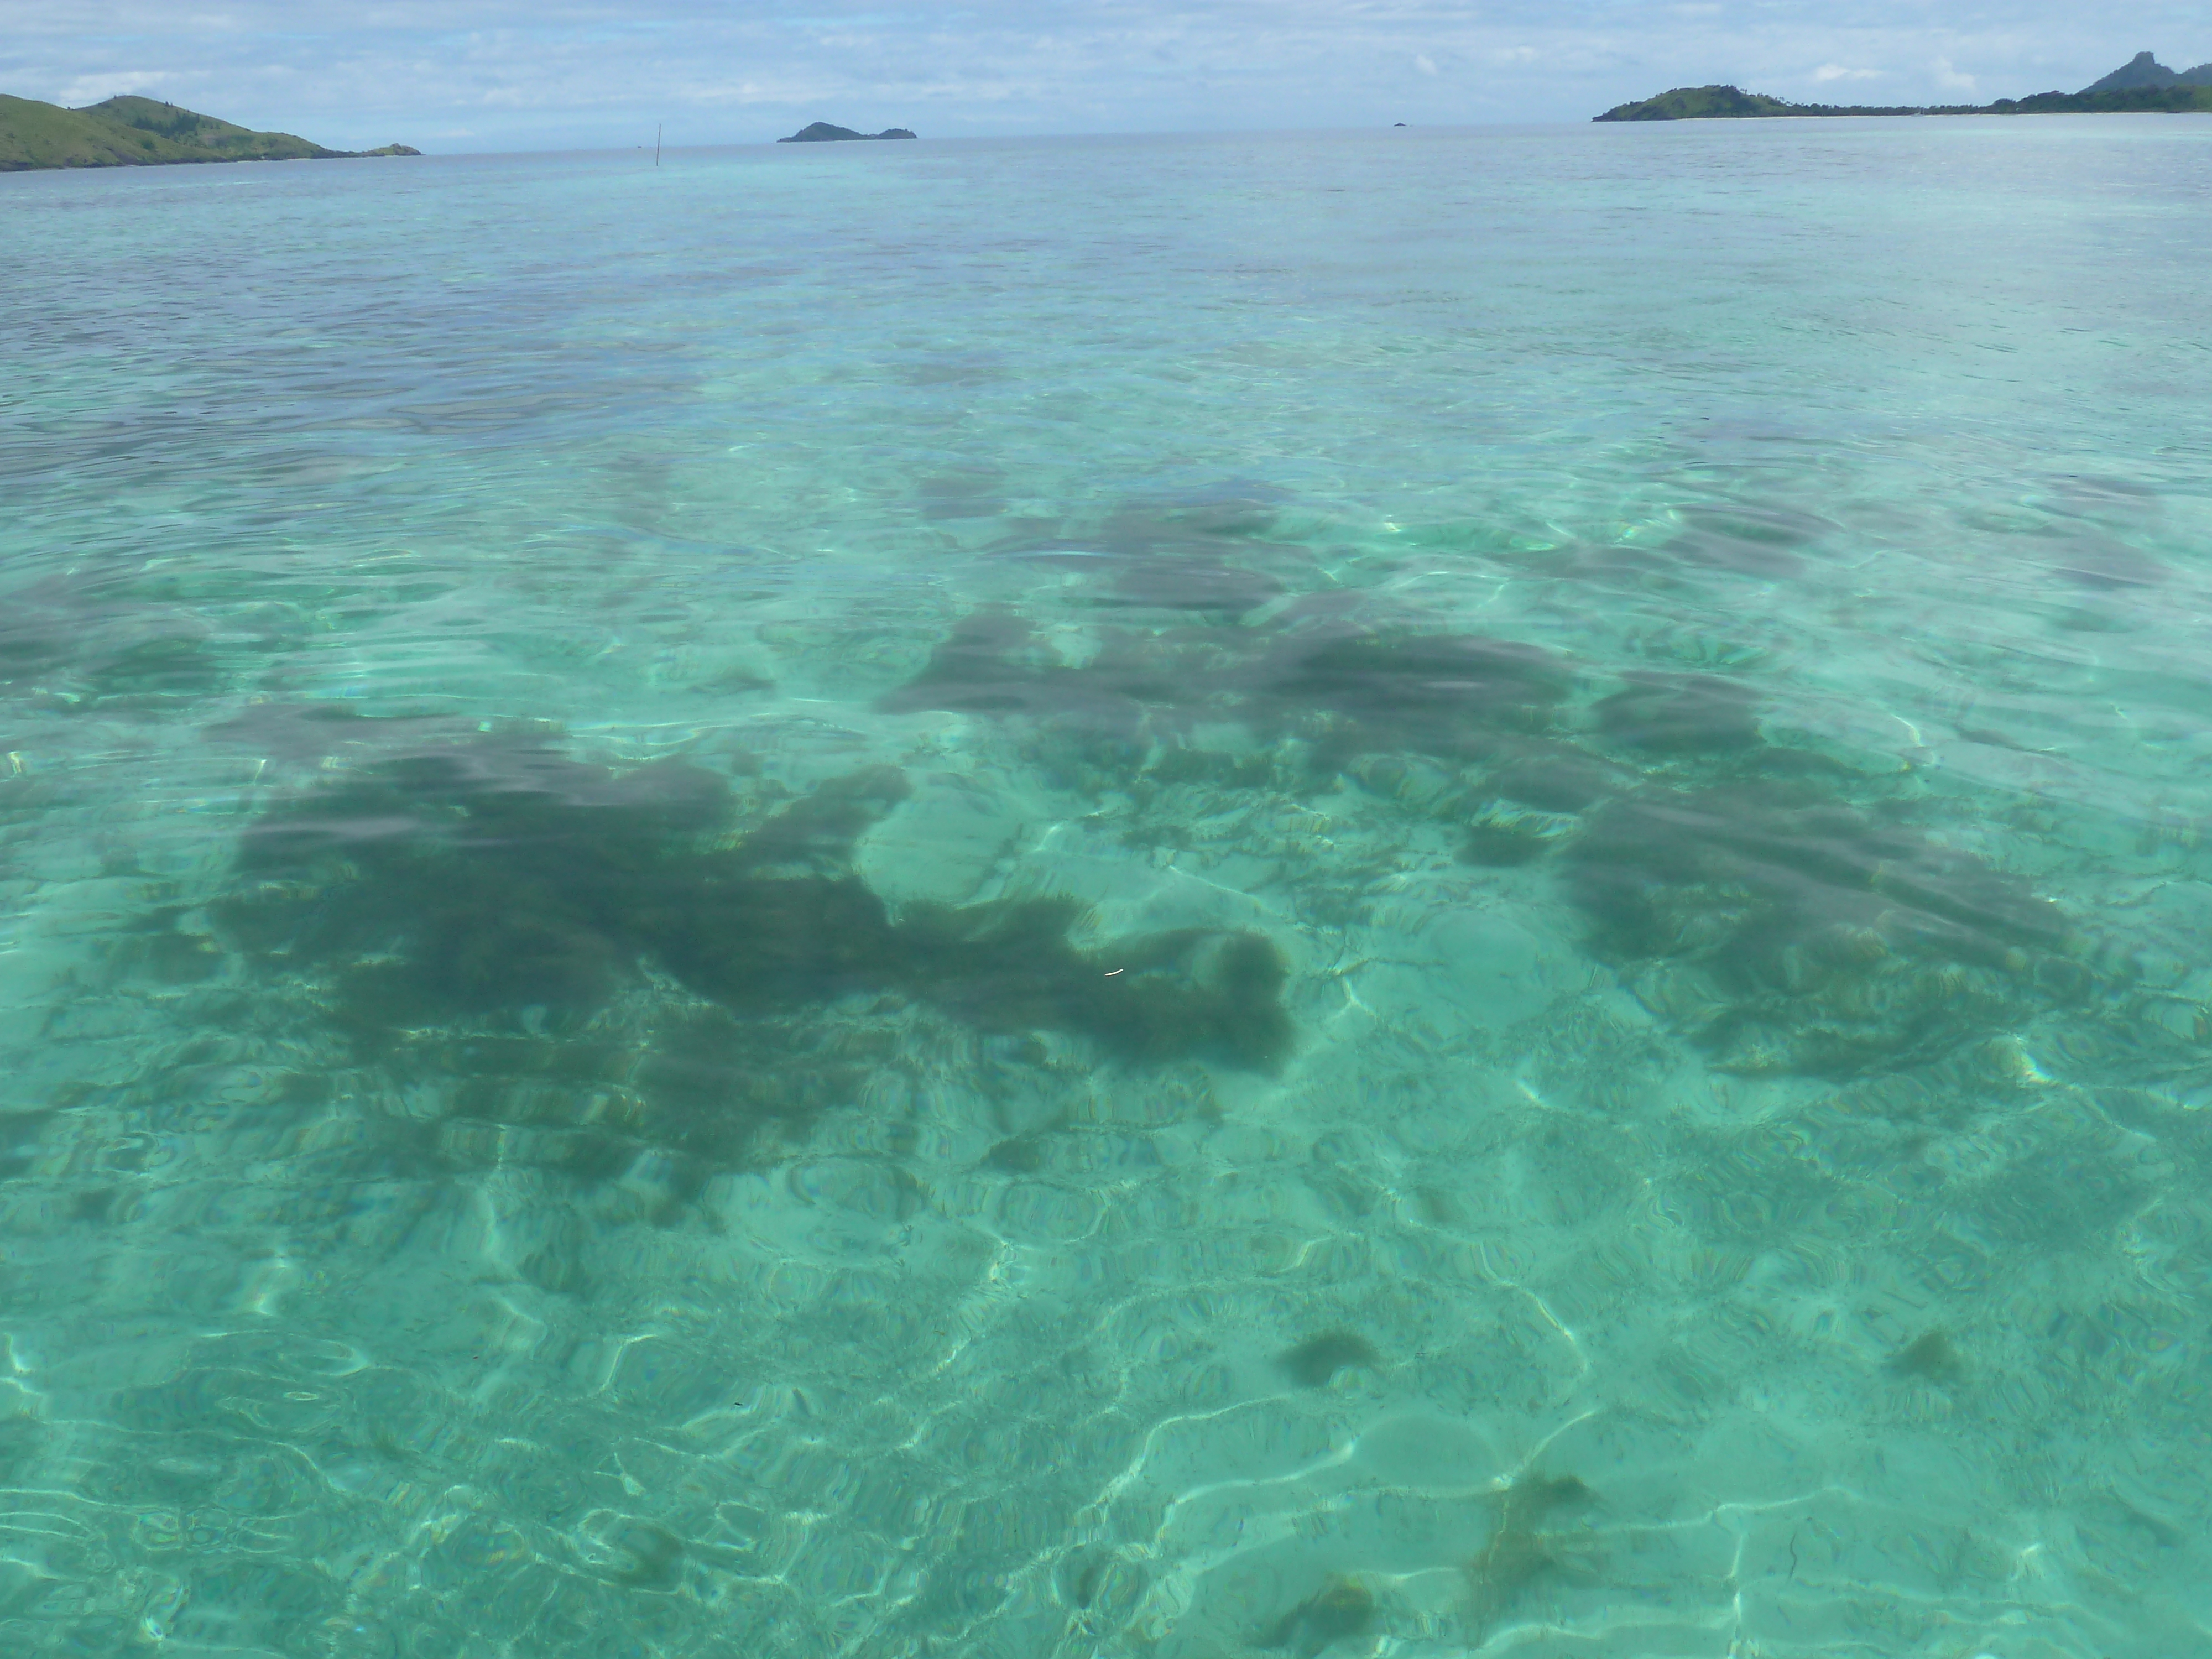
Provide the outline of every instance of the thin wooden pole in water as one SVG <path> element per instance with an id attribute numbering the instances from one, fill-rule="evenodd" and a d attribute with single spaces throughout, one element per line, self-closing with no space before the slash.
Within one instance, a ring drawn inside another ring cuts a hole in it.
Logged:
<path id="1" fill-rule="evenodd" d="M 661 139 L 663 128 L 663 124 L 657 124 L 656 132 L 655 165 L 657 168 L 660 164 Z"/>

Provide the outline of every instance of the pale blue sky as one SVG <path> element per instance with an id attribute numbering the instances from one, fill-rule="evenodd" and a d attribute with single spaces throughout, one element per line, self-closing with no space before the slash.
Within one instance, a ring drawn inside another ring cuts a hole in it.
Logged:
<path id="1" fill-rule="evenodd" d="M 649 143 L 660 120 L 672 145 L 762 142 L 819 118 L 865 127 L 907 125 L 928 136 L 1574 120 L 1673 86 L 1722 81 L 1796 99 L 1890 102 L 1964 101 L 2081 86 L 2145 48 L 2176 69 L 2212 58 L 2212 11 L 2200 0 L 2093 8 L 2074 0 L 1504 0 L 1483 6 L 1409 0 L 646 0 L 638 4 L 504 0 L 136 0 L 87 8 L 39 0 L 0 0 L 0 91 L 78 105 L 129 90 L 347 148 L 398 140 L 438 152 Z"/>

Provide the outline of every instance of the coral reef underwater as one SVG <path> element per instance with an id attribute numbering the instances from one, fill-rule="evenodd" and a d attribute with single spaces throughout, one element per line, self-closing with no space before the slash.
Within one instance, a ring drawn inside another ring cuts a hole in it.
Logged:
<path id="1" fill-rule="evenodd" d="M 213 908 L 220 933 L 263 969 L 308 980 L 359 1058 L 545 1083 L 538 1097 L 556 1103 L 609 1094 L 628 1104 L 588 1109 L 647 1139 L 719 1157 L 738 1156 L 763 1124 L 803 1120 L 839 1090 L 835 1038 L 793 1020 L 845 1000 L 889 998 L 926 1006 L 988 1032 L 1060 1031 L 1092 1042 L 1105 1057 L 1134 1064 L 1199 1058 L 1264 1072 L 1280 1066 L 1292 1043 L 1280 996 L 1286 969 L 1273 945 L 1255 934 L 1184 929 L 1109 941 L 1090 951 L 1070 943 L 1079 907 L 1049 898 L 959 908 L 916 906 L 897 917 L 853 870 L 854 845 L 908 790 L 897 770 L 875 767 L 826 783 L 747 824 L 728 780 L 704 767 L 667 759 L 620 770 L 568 758 L 539 739 L 488 739 L 402 754 L 309 790 L 265 814 L 244 836 L 234 890 Z M 657 976 L 689 1002 L 640 1055 L 597 1026 L 611 1004 Z"/>
<path id="2" fill-rule="evenodd" d="M 883 1011 L 924 1010 L 987 1037 L 1058 1032 L 1124 1066 L 1194 1060 L 1269 1073 L 1293 1050 L 1281 951 L 1256 933 L 1188 928 L 1077 945 L 1082 907 L 1054 896 L 893 908 L 858 873 L 856 846 L 908 793 L 896 768 L 866 767 L 793 797 L 683 759 L 593 765 L 543 732 L 461 736 L 433 722 L 392 728 L 407 747 L 352 763 L 265 811 L 244 836 L 231 890 L 212 910 L 219 935 L 262 970 L 306 985 L 357 1062 L 458 1084 L 456 1112 L 575 1132 L 586 1165 L 652 1143 L 716 1162 L 745 1158 L 842 1098 L 899 1042 Z M 1234 630 L 1184 625 L 1176 609 L 1267 598 L 1267 581 L 1240 582 L 1226 537 L 1207 538 L 1192 588 L 1133 530 L 1132 552 L 1085 574 L 1115 605 L 1141 589 L 1157 621 L 1106 625 L 1077 660 L 1005 605 L 955 620 L 915 672 L 877 699 L 882 715 L 944 712 L 1010 727 L 1017 744 L 1085 757 L 1079 789 L 1115 792 L 1137 819 L 1164 790 L 1159 817 L 1235 798 L 1377 789 L 1457 831 L 1465 863 L 1538 879 L 1595 957 L 1721 1070 L 1841 1076 L 1925 1061 L 2080 994 L 2089 981 L 2068 920 L 2021 881 L 1917 830 L 1911 780 L 1862 775 L 1812 749 L 1770 739 L 1756 684 L 1740 675 L 1646 672 L 1601 677 L 1538 645 L 1422 627 L 1419 617 L 1328 598 Z M 1176 844 L 1178 826 L 1132 822 L 1128 844 Z"/>
<path id="3" fill-rule="evenodd" d="M 1323 605 L 1233 635 L 1174 627 L 1111 630 L 1087 661 L 1066 663 L 1015 612 L 986 609 L 956 623 L 917 674 L 879 700 L 884 712 L 941 710 L 1024 725 L 1036 742 L 1075 742 L 1099 777 L 1138 798 L 1174 781 L 1311 793 L 1350 779 L 1389 790 L 1415 760 L 1454 779 L 1429 787 L 1428 811 L 1461 826 L 1463 861 L 1502 871 L 1547 860 L 1593 953 L 1616 969 L 1644 1002 L 1728 1070 L 1839 1076 L 1917 1063 L 2079 996 L 2090 981 L 2068 919 L 2019 879 L 1917 830 L 1912 780 L 1861 774 L 1816 750 L 1769 739 L 1756 685 L 1736 676 L 1640 671 L 1607 679 L 1533 644 L 1421 629 L 1417 619 Z M 1243 733 L 1242 750 L 1223 749 L 1222 730 Z"/>

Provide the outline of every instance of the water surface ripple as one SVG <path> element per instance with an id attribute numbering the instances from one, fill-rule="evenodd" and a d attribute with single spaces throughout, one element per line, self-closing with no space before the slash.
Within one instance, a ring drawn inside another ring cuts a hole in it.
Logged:
<path id="1" fill-rule="evenodd" d="M 0 905 L 0 1644 L 9 1653 L 306 1659 L 920 1659 L 1644 1654 L 2119 1659 L 2212 1653 L 2212 120 L 2120 116 L 965 143 L 24 174 L 1 179 Z"/>

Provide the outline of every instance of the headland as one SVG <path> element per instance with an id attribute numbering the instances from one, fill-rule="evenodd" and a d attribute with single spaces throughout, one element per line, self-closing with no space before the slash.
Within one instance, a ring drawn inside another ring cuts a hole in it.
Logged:
<path id="1" fill-rule="evenodd" d="M 0 171 L 312 159 L 348 159 L 365 155 L 417 155 L 420 151 L 398 143 L 361 153 L 331 149 L 291 134 L 252 130 L 149 98 L 126 94 L 76 109 L 0 94 Z"/>
<path id="2" fill-rule="evenodd" d="M 2179 72 L 2159 64 L 2152 52 L 2146 52 L 2077 93 L 2051 91 L 1980 105 L 1910 106 L 1844 106 L 1796 103 L 1723 84 L 1674 88 L 1652 98 L 1620 105 L 1592 118 L 1598 122 L 1803 117 L 2146 112 L 2212 112 L 2212 62 Z"/>

